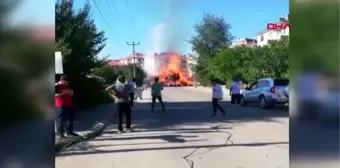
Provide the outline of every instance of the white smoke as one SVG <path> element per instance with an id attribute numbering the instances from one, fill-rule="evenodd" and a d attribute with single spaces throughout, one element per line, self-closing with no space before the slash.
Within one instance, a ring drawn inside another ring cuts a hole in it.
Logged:
<path id="1" fill-rule="evenodd" d="M 145 69 L 148 75 L 157 75 L 158 71 L 158 66 L 154 58 L 154 53 L 159 53 L 169 51 L 173 52 L 182 53 L 185 51 L 185 47 L 186 41 L 188 37 L 188 30 L 183 26 L 185 25 L 183 13 L 185 10 L 185 0 L 164 0 L 163 5 L 165 9 L 166 15 L 163 22 L 159 24 L 152 28 L 151 33 L 151 40 L 152 47 L 150 51 L 146 54 Z"/>

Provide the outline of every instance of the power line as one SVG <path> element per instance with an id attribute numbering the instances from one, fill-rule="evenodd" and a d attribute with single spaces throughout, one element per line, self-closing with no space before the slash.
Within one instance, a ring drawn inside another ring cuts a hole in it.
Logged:
<path id="1" fill-rule="evenodd" d="M 135 43 L 135 42 L 130 43 L 126 42 L 127 45 L 132 45 L 133 60 L 133 73 L 134 79 L 136 77 L 136 73 L 135 60 L 135 53 L 136 55 L 135 51 L 135 47 L 136 45 L 140 45 L 140 42 Z"/>
<path id="2" fill-rule="evenodd" d="M 113 10 L 111 11 L 114 11 L 114 14 L 115 12 L 118 17 L 119 13 L 115 5 L 113 0 L 106 0 L 107 4 L 108 4 L 110 9 L 111 9 L 112 6 Z M 111 1 L 111 6 L 110 4 Z"/>
<path id="3" fill-rule="evenodd" d="M 93 2 L 101 17 L 109 28 L 111 27 L 109 25 L 102 13 L 98 5 L 95 0 Z"/>

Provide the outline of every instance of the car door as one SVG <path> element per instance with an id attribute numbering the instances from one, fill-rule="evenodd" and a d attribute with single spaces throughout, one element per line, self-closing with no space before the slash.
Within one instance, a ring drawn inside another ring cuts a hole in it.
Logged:
<path id="1" fill-rule="evenodd" d="M 256 86 L 257 87 L 253 89 L 253 95 L 254 95 L 253 99 L 255 99 L 252 101 L 256 102 L 259 102 L 259 97 L 261 93 L 261 90 L 264 88 L 265 84 L 265 80 L 258 80 L 258 82 Z"/>
<path id="2" fill-rule="evenodd" d="M 246 96 L 246 100 L 249 102 L 254 102 L 255 100 L 255 95 L 254 90 L 255 92 L 257 87 L 258 81 L 257 81 L 252 84 L 250 86 L 246 91 L 247 92 Z"/>

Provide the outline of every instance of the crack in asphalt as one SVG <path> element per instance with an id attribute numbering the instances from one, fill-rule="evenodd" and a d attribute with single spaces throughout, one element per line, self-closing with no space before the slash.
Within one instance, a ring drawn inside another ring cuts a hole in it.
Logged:
<path id="1" fill-rule="evenodd" d="M 234 144 L 234 142 L 230 139 L 232 138 L 232 134 L 228 131 L 220 131 L 219 128 L 220 127 L 222 126 L 217 126 L 215 127 L 210 127 L 213 129 L 217 132 L 219 132 L 226 133 L 227 135 L 226 139 L 224 144 L 221 144 L 224 146 L 214 147 L 209 148 L 209 150 L 205 152 L 201 153 L 195 154 L 196 151 L 202 148 L 203 147 L 196 148 L 191 152 L 187 155 L 182 157 L 182 159 L 184 159 L 187 163 L 190 168 L 194 168 L 195 163 L 194 161 L 189 159 L 189 157 L 197 156 L 209 153 L 210 152 L 215 149 L 217 149 L 228 145 L 230 141 L 230 144 Z"/>

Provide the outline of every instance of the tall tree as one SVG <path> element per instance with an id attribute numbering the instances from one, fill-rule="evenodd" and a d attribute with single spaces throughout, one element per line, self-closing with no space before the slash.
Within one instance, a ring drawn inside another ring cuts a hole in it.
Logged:
<path id="1" fill-rule="evenodd" d="M 192 50 L 198 54 L 197 63 L 196 67 L 194 68 L 196 71 L 195 73 L 198 79 L 202 83 L 208 83 L 209 74 L 206 68 L 207 67 L 207 63 L 209 59 L 214 57 L 217 53 L 221 51 L 225 48 L 228 48 L 231 44 L 233 37 L 230 32 L 231 25 L 225 21 L 223 17 L 218 16 L 210 14 L 205 14 L 200 22 L 195 25 L 194 28 L 197 34 L 197 35 L 191 37 L 190 43 L 192 44 Z"/>
<path id="2" fill-rule="evenodd" d="M 73 9 L 73 0 L 60 0 L 56 5 L 56 42 L 57 50 L 62 52 L 63 56 L 63 61 L 64 70 L 67 74 L 72 75 L 88 75 L 92 69 L 102 65 L 102 60 L 98 59 L 97 54 L 105 47 L 105 43 L 106 39 L 103 31 L 98 31 L 95 24 L 93 19 L 90 16 L 90 4 L 86 3 L 83 8 L 79 9 L 77 13 Z"/>
<path id="3" fill-rule="evenodd" d="M 103 93 L 102 94 L 103 86 L 97 79 L 89 77 L 93 69 L 104 66 L 104 60 L 97 57 L 98 53 L 104 48 L 106 39 L 103 31 L 98 31 L 93 19 L 90 16 L 91 9 L 90 4 L 86 3 L 83 8 L 79 9 L 78 11 L 74 11 L 73 0 L 59 0 L 56 4 L 56 45 L 56 50 L 62 52 L 63 58 L 63 67 L 66 74 L 70 76 L 71 84 L 75 92 L 75 99 L 78 106 L 85 107 L 96 105 L 102 103 Z"/>

